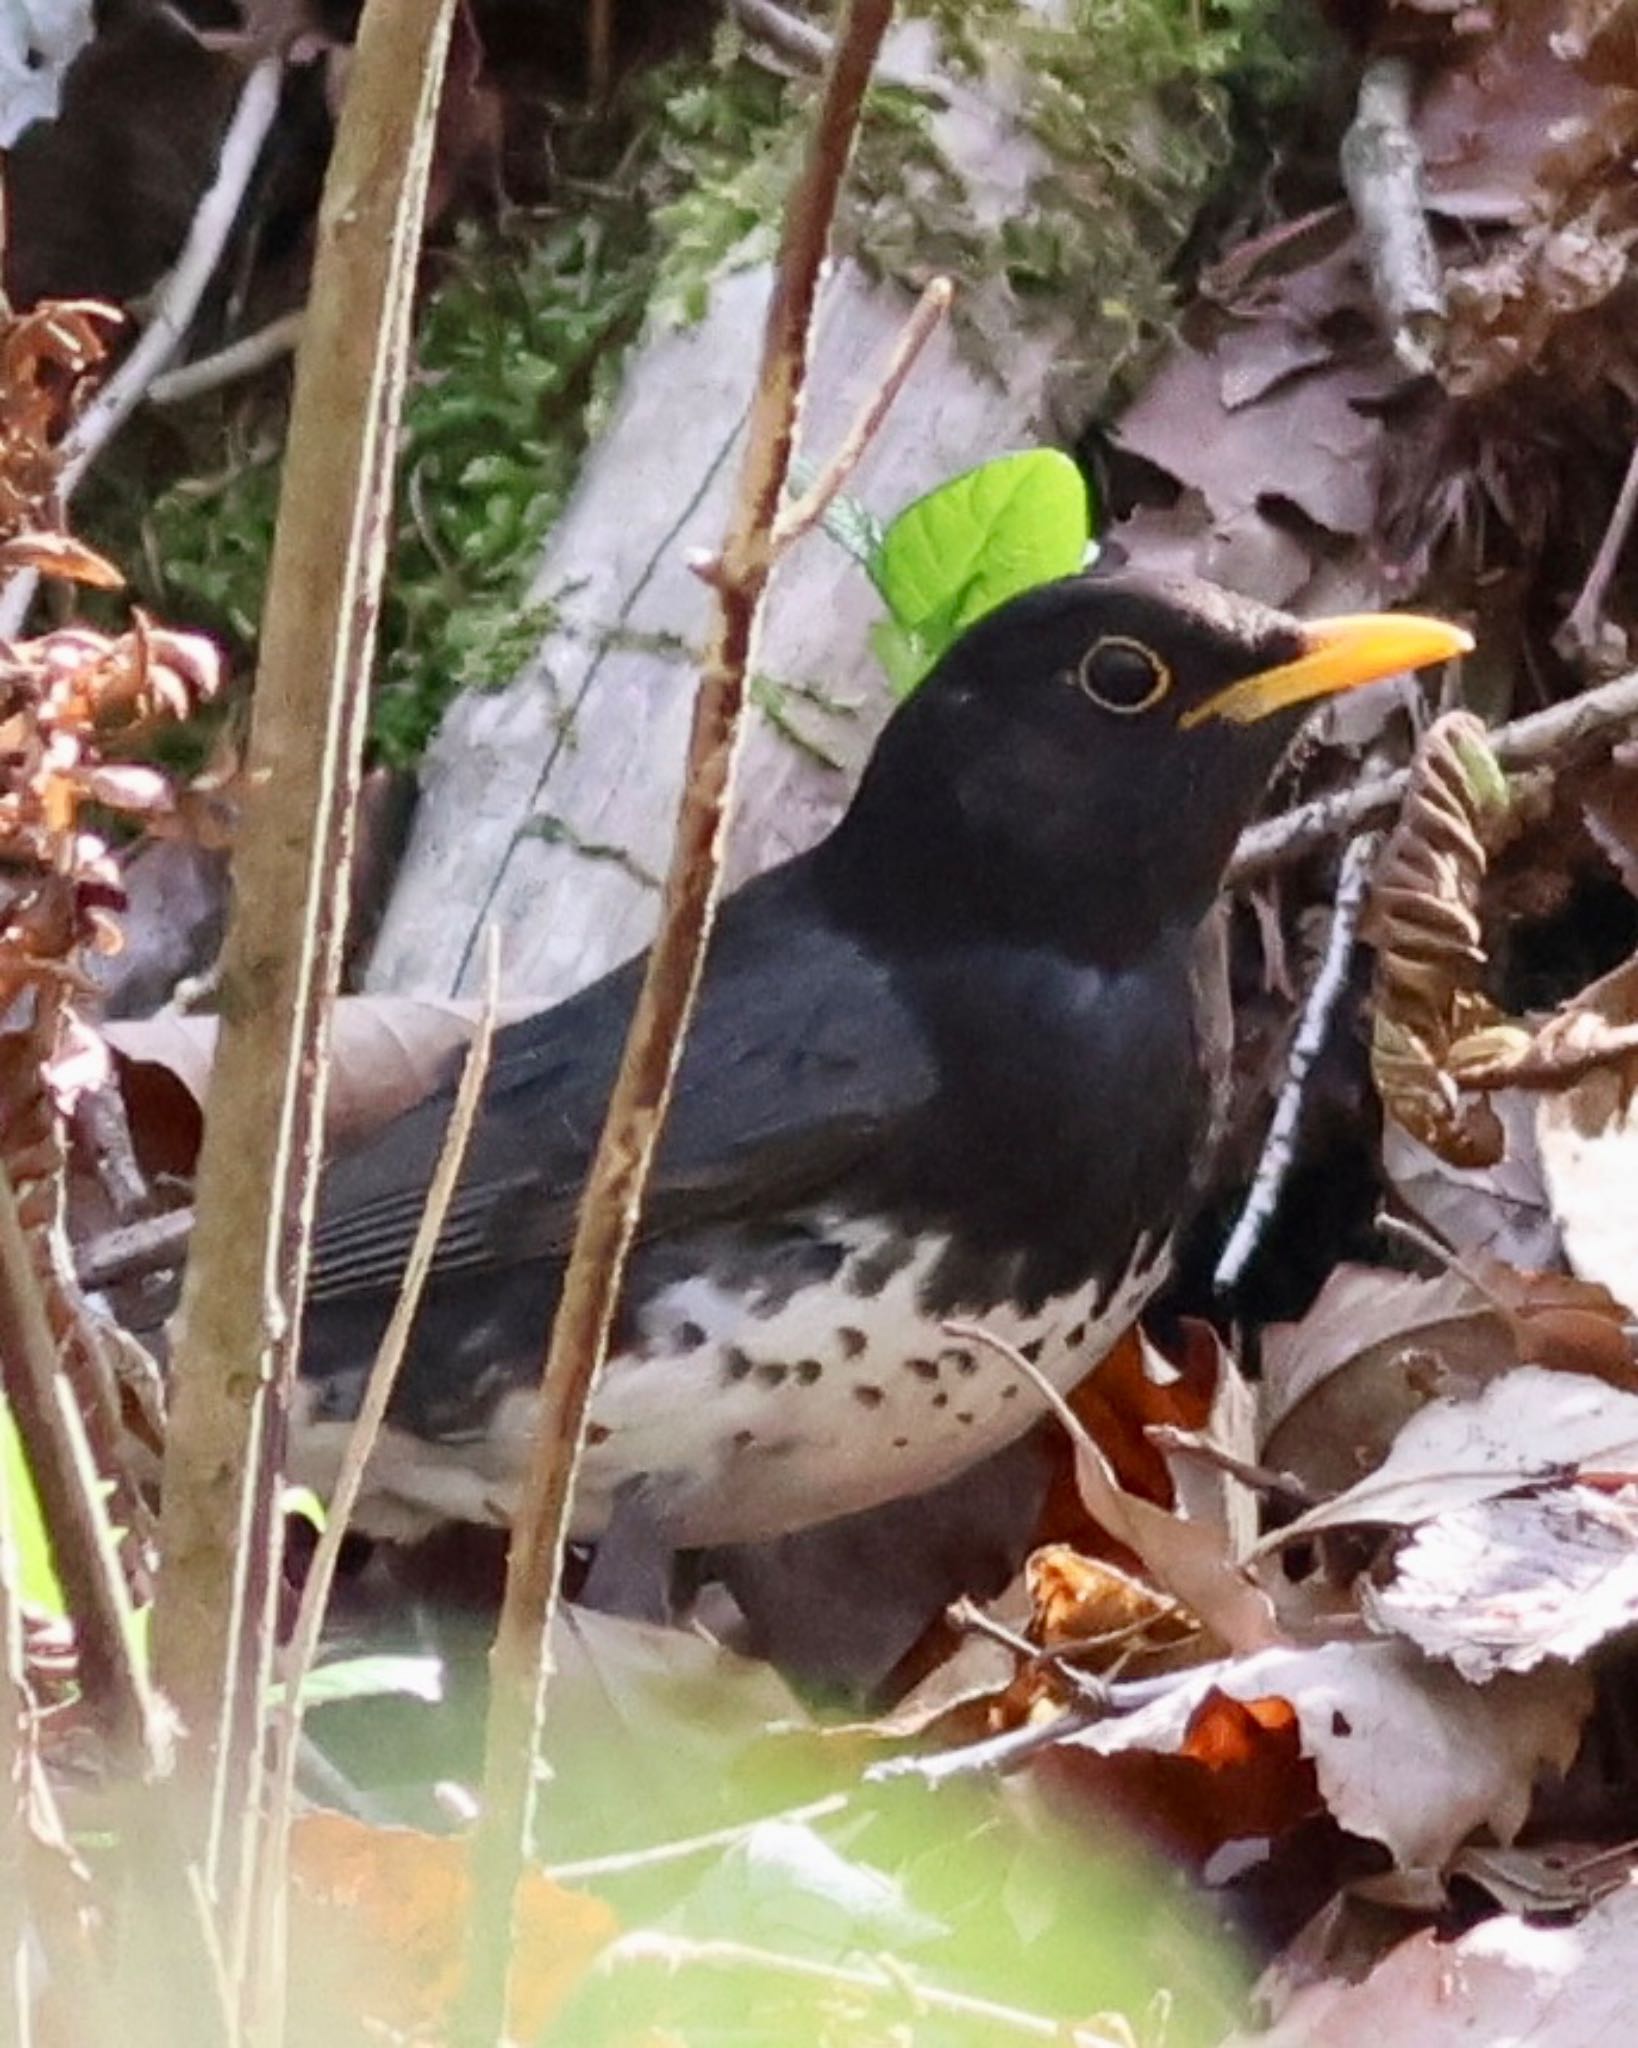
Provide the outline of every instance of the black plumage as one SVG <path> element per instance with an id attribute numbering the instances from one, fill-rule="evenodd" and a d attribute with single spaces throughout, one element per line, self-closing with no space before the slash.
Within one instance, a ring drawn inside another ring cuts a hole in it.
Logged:
<path id="1" fill-rule="evenodd" d="M 824 843 L 739 890 L 719 920 L 593 1424 L 575 1526 L 595 1534 L 619 1486 L 636 1481 L 678 1542 L 717 1542 L 776 1533 L 933 1483 L 1025 1428 L 1038 1406 L 1012 1371 L 942 1332 L 948 1316 L 990 1319 L 1063 1381 L 1088 1368 L 1164 1272 L 1164 1246 L 1192 1195 L 1211 1095 L 1192 988 L 1196 939 L 1233 844 L 1311 696 L 1454 650 L 1461 636 L 1418 620 L 1316 628 L 1204 587 L 1074 578 L 1011 601 L 971 630 L 887 725 L 847 814 Z M 364 1505 L 364 1526 L 405 1534 L 442 1518 L 501 1519 L 508 1513 L 551 1310 L 641 968 L 634 961 L 556 1008 L 502 1031 L 482 1112 Z M 297 1475 L 324 1483 L 392 1303 L 450 1106 L 447 1087 L 328 1173 L 317 1234 L 292 1459 Z"/>

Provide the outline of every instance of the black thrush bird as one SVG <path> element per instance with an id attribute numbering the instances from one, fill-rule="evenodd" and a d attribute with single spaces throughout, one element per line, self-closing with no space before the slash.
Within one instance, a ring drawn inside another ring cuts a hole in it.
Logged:
<path id="1" fill-rule="evenodd" d="M 954 1316 L 987 1324 L 1066 1386 L 1095 1364 L 1166 1274 L 1169 1243 L 1199 1179 L 1213 1088 L 1195 1006 L 1192 954 L 1236 839 L 1311 700 L 1464 651 L 1468 637 L 1443 623 L 1399 614 L 1300 622 L 1205 586 L 1091 576 L 1041 587 L 1000 607 L 964 635 L 885 727 L 848 812 L 824 842 L 737 891 L 718 924 L 582 1465 L 573 1528 L 593 1537 L 630 1486 L 674 1547 L 758 1540 L 931 1487 L 1024 1432 L 1040 1406 L 1013 1367 L 943 1329 Z M 505 1521 L 524 1465 L 546 1329 L 640 973 L 635 961 L 545 1013 L 507 1028 L 359 1517 L 366 1532 L 410 1538 L 443 1521 Z M 329 1482 L 398 1284 L 450 1107 L 447 1088 L 330 1169 L 322 1199 L 292 1450 L 295 1477 Z"/>

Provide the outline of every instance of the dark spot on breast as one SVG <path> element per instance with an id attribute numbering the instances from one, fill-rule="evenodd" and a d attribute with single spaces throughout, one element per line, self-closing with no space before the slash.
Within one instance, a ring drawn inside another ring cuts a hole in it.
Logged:
<path id="1" fill-rule="evenodd" d="M 748 1377 L 753 1369 L 753 1360 L 739 1347 L 728 1347 L 723 1354 L 723 1377 L 729 1383 L 741 1381 Z"/>
<path id="2" fill-rule="evenodd" d="M 732 1439 L 732 1445 L 737 1450 L 744 1450 L 753 1446 L 756 1441 L 755 1432 L 749 1429 L 742 1429 L 737 1431 Z"/>
<path id="3" fill-rule="evenodd" d="M 678 1324 L 673 1334 L 676 1348 L 686 1354 L 698 1349 L 707 1342 L 707 1331 L 693 1320 L 685 1320 Z"/>
<path id="4" fill-rule="evenodd" d="M 868 1341 L 865 1332 L 855 1326 L 842 1325 L 838 1328 L 837 1335 L 844 1358 L 855 1359 L 862 1355 L 867 1348 Z"/>
<path id="5" fill-rule="evenodd" d="M 959 1424 L 972 1425 L 976 1418 L 974 1413 L 970 1411 L 956 1411 L 955 1418 Z"/>
<path id="6" fill-rule="evenodd" d="M 947 1392 L 941 1391 L 934 1395 L 931 1404 L 934 1409 L 941 1409 L 947 1407 L 950 1398 Z"/>
<path id="7" fill-rule="evenodd" d="M 798 1361 L 794 1368 L 795 1377 L 800 1384 L 812 1385 L 820 1379 L 823 1369 L 821 1361 L 809 1358 Z"/>
<path id="8" fill-rule="evenodd" d="M 1044 1349 L 1045 1339 L 1039 1337 L 1019 1346 L 1020 1354 L 1027 1360 L 1032 1363 L 1038 1362 Z"/>
<path id="9" fill-rule="evenodd" d="M 1016 1399 L 1020 1391 L 1016 1382 L 1010 1382 L 1001 1388 L 1001 1399 L 1006 1400 Z"/>
<path id="10" fill-rule="evenodd" d="M 892 1443 L 893 1448 L 900 1450 L 908 1448 L 910 1439 L 906 1437 L 901 1436 L 893 1438 Z"/>
<path id="11" fill-rule="evenodd" d="M 941 1360 L 951 1365 L 956 1372 L 964 1376 L 970 1376 L 978 1371 L 978 1360 L 973 1351 L 965 1348 L 957 1348 L 944 1351 L 941 1355 Z"/>
<path id="12" fill-rule="evenodd" d="M 611 1434 L 610 1428 L 594 1422 L 587 1425 L 585 1440 L 588 1447 L 595 1447 L 607 1442 Z"/>
<path id="13" fill-rule="evenodd" d="M 862 1298 L 871 1298 L 881 1293 L 891 1279 L 909 1263 L 913 1254 L 912 1242 L 904 1237 L 893 1237 L 854 1258 L 847 1276 L 847 1284 L 851 1292 Z"/>
<path id="14" fill-rule="evenodd" d="M 754 1369 L 754 1378 L 761 1384 L 772 1387 L 782 1384 L 787 1375 L 788 1367 L 782 1363 L 767 1362 L 757 1365 Z"/>
<path id="15" fill-rule="evenodd" d="M 1068 1348 L 1072 1350 L 1079 1349 L 1085 1342 L 1087 1335 L 1087 1324 L 1084 1320 L 1075 1324 L 1067 1333 L 1066 1342 Z"/>
<path id="16" fill-rule="evenodd" d="M 853 1386 L 852 1390 L 853 1398 L 861 1404 L 869 1408 L 879 1407 L 885 1401 L 885 1392 L 880 1386 L 869 1383 L 860 1383 Z"/>
<path id="17" fill-rule="evenodd" d="M 940 1375 L 940 1367 L 937 1361 L 923 1357 L 914 1357 L 906 1361 L 908 1370 L 917 1377 L 929 1381 L 936 1381 Z"/>

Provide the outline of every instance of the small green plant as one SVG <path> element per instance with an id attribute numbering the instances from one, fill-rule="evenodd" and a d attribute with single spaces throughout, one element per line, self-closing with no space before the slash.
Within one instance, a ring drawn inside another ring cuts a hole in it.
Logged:
<path id="1" fill-rule="evenodd" d="M 871 641 L 897 695 L 907 695 L 961 633 L 1005 600 L 1041 583 L 1076 572 L 1084 563 L 1093 539 L 1090 502 L 1083 474 L 1068 456 L 1056 450 L 1032 450 L 1002 456 L 949 480 L 903 509 L 861 558 L 889 612 L 873 629 Z"/>

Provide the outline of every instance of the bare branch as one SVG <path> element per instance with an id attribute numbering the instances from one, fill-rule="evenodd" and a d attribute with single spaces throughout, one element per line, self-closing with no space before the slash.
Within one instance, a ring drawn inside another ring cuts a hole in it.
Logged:
<path id="1" fill-rule="evenodd" d="M 1285 1073 L 1246 1201 L 1217 1262 L 1212 1284 L 1225 1293 L 1238 1283 L 1279 1203 L 1280 1195 L 1294 1158 L 1309 1074 L 1329 1032 L 1332 1016 L 1346 983 L 1381 835 L 1364 833 L 1348 845 L 1338 880 L 1326 950 L 1307 997 L 1289 1051 Z"/>
<path id="2" fill-rule="evenodd" d="M 1227 871 L 1226 885 L 1239 888 L 1335 839 L 1390 820 L 1399 809 L 1410 782 L 1408 769 L 1351 786 L 1250 827 L 1241 837 Z M 1503 767 L 1510 770 L 1549 766 L 1559 769 L 1611 747 L 1625 728 L 1638 722 L 1638 670 L 1547 709 L 1499 727 L 1490 734 L 1490 747 Z"/>
<path id="3" fill-rule="evenodd" d="M 825 31 L 771 0 L 731 0 L 732 12 L 746 30 L 759 37 L 782 56 L 800 68 L 819 74 L 831 57 L 831 39 Z"/>
<path id="4" fill-rule="evenodd" d="M 582 1203 L 545 1365 L 539 1423 L 512 1533 L 506 1592 L 492 1657 L 482 1816 L 473 1838 L 473 1880 L 458 2039 L 487 2048 L 503 2030 L 516 1887 L 532 1841 L 550 1637 L 573 1485 L 592 1387 L 604 1358 L 618 1293 L 704 957 L 719 890 L 727 817 L 760 607 L 774 559 L 773 535 L 796 436 L 814 312 L 834 214 L 872 67 L 892 14 L 892 0 L 852 0 L 839 26 L 806 161 L 788 204 L 736 497 L 720 559 L 716 617 L 696 702 L 685 783 L 661 917 Z"/>
<path id="5" fill-rule="evenodd" d="M 312 290 L 298 365 L 247 766 L 248 796 L 234 860 L 234 908 L 222 959 L 222 1021 L 199 1168 L 195 1233 L 182 1304 L 163 1490 L 162 1561 L 153 1628 L 155 1671 L 181 1711 L 195 1773 L 208 1769 L 211 1793 L 209 1881 L 218 1898 L 243 1902 L 260 1802 L 252 1797 L 271 1654 L 278 1557 L 277 1485 L 327 1078 L 322 1049 L 335 990 L 355 805 L 419 232 L 453 0 L 367 0 L 325 188 Z M 236 1977 L 248 1931 L 241 1917 L 238 1937 L 225 1944 Z"/>
<path id="6" fill-rule="evenodd" d="M 1100 2022 L 1055 2019 L 946 1987 L 924 1984 L 884 1958 L 875 1966 L 845 1966 L 766 1950 L 724 1939 L 698 1941 L 650 1930 L 624 1936 L 604 1950 L 593 1967 L 593 1982 L 628 1977 L 638 1968 L 667 1978 L 699 1970 L 809 1984 L 819 1991 L 862 1997 L 880 2009 L 883 2030 L 890 2015 L 902 2021 L 945 2018 L 983 2029 L 982 2038 L 994 2041 L 1027 2041 L 1053 2044 L 1053 2048 L 1132 2048 L 1127 2030 L 1113 2031 Z"/>
<path id="7" fill-rule="evenodd" d="M 326 1523 L 308 1569 L 298 1613 L 284 1661 L 282 1705 L 277 1713 L 267 1821 L 258 1862 L 257 1883 L 266 1925 L 280 1925 L 288 1870 L 288 1844 L 304 1715 L 303 1686 L 315 1660 L 342 1546 L 394 1390 L 482 1101 L 499 1005 L 499 947 L 491 928 L 482 1012 L 473 1037 L 393 1310 L 375 1356 L 328 1504 Z M 264 1958 L 260 1975 L 271 2003 L 259 2016 L 268 2041 L 283 2041 L 282 1972 L 273 1956 Z"/>
<path id="8" fill-rule="evenodd" d="M 147 394 L 150 404 L 176 405 L 254 374 L 293 351 L 299 340 L 304 312 L 298 307 L 217 351 L 181 365 L 155 378 Z"/>
<path id="9" fill-rule="evenodd" d="M 787 505 L 776 522 L 773 543 L 775 558 L 820 523 L 838 493 L 845 488 L 932 335 L 953 302 L 954 288 L 950 278 L 942 276 L 930 280 L 896 341 L 873 393 L 860 409 L 838 447 L 814 483 L 798 500 Z"/>
<path id="10" fill-rule="evenodd" d="M 70 496 L 97 453 L 117 431 L 182 344 L 217 265 L 278 108 L 283 72 L 281 60 L 269 57 L 258 63 L 248 75 L 224 138 L 215 177 L 198 204 L 182 250 L 139 341 L 79 419 L 64 443 L 59 485 L 64 499 Z M 14 575 L 0 593 L 0 640 L 19 634 L 38 582 L 37 573 L 31 570 Z"/>
<path id="11" fill-rule="evenodd" d="M 1638 506 L 1638 442 L 1634 443 L 1615 505 L 1583 585 L 1554 638 L 1555 646 L 1570 659 L 1582 659 L 1597 652 L 1607 590 L 1627 541 Z"/>
<path id="12" fill-rule="evenodd" d="M 1446 310 L 1442 268 L 1433 241 L 1424 205 L 1422 153 L 1412 127 L 1415 75 L 1411 60 L 1398 54 L 1373 57 L 1362 74 L 1355 119 L 1342 140 L 1340 158 L 1343 178 L 1360 231 L 1376 299 L 1397 357 L 1409 370 L 1421 375 L 1430 371 Z"/>
<path id="13" fill-rule="evenodd" d="M 9 1171 L 0 1163 L 0 1354 L 6 1361 L 8 1388 L 40 1501 L 53 1556 L 74 1622 L 80 1679 L 86 1706 L 119 1768 L 145 1777 L 158 1766 L 162 1720 L 137 1658 L 130 1602 L 101 1494 L 99 1477 L 82 1435 L 71 1429 L 78 1412 L 63 1397 L 66 1387 Z"/>

